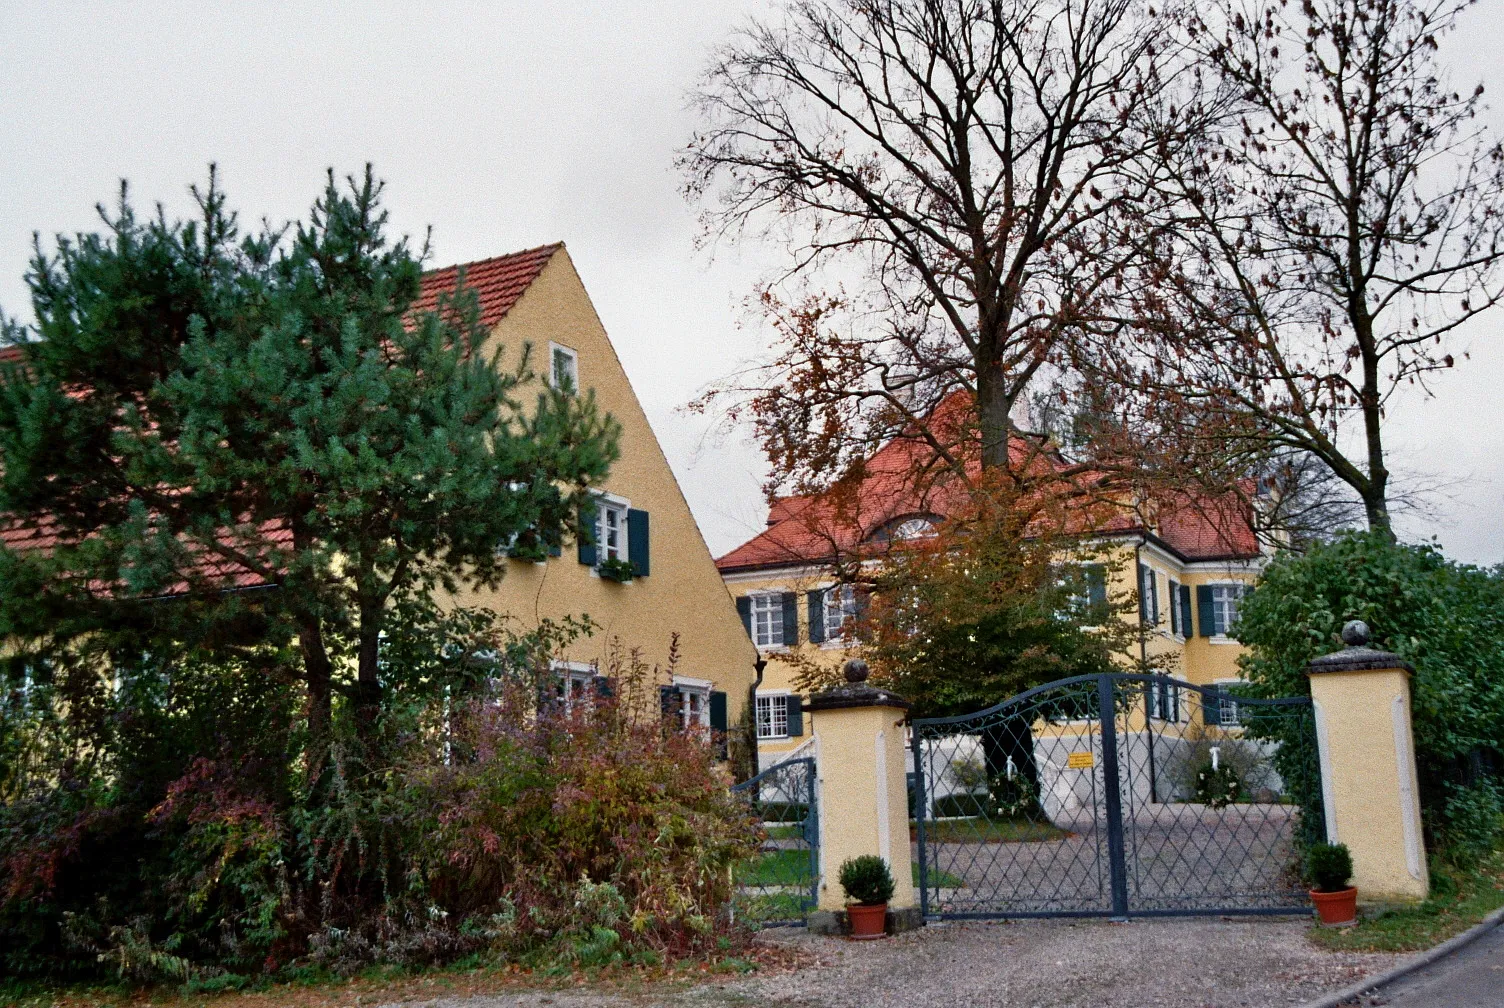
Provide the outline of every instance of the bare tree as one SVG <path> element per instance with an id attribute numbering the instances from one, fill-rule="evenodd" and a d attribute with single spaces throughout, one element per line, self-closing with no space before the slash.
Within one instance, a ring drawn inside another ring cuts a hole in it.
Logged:
<path id="1" fill-rule="evenodd" d="M 1476 121 L 1484 89 L 1454 93 L 1437 63 L 1438 44 L 1471 0 L 1224 0 L 1186 21 L 1187 35 L 1212 86 L 1241 96 L 1219 129 L 1158 151 L 1179 215 L 1154 230 L 1134 297 L 1143 339 L 1136 348 L 1099 339 L 1087 371 L 1108 379 L 1139 438 L 1168 441 L 1232 476 L 1315 458 L 1359 498 L 1369 526 L 1392 536 L 1390 510 L 1395 495 L 1383 440 L 1384 411 L 1396 392 L 1455 364 L 1448 339 L 1459 324 L 1496 304 L 1504 293 L 1504 151 Z"/>
<path id="2" fill-rule="evenodd" d="M 721 384 L 699 402 L 751 421 L 773 465 L 772 486 L 804 492 L 824 489 L 893 436 L 914 437 L 931 450 L 917 456 L 966 481 L 981 467 L 1007 467 L 1013 410 L 1071 330 L 1101 316 L 1136 249 L 1117 242 L 1119 215 L 1140 215 L 1158 180 L 1144 174 L 1148 152 L 1169 133 L 1156 99 L 1168 86 L 1164 17 L 1140 0 L 792 0 L 773 22 L 753 23 L 716 54 L 695 96 L 705 125 L 681 156 L 689 195 L 706 200 L 708 235 L 769 237 L 788 252 L 787 266 L 762 291 L 762 305 L 774 317 L 779 339 L 758 366 Z M 965 423 L 932 424 L 940 402 L 959 390 L 967 393 L 976 413 Z"/>

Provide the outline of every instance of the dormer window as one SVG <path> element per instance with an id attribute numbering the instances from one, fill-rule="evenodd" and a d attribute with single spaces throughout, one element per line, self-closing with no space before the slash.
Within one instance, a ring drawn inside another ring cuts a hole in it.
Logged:
<path id="1" fill-rule="evenodd" d="M 882 526 L 871 536 L 877 542 L 895 542 L 927 538 L 936 535 L 938 519 L 927 515 L 913 515 L 894 519 Z"/>
<path id="2" fill-rule="evenodd" d="M 578 355 L 574 349 L 555 343 L 550 343 L 550 383 L 556 388 L 569 394 L 579 391 L 578 364 Z"/>

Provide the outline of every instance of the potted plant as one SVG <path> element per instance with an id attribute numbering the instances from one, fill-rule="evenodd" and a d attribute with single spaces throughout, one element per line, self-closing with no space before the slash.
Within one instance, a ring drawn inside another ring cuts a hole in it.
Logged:
<path id="1" fill-rule="evenodd" d="M 1343 844 L 1320 844 L 1312 846 L 1307 855 L 1307 867 L 1309 876 L 1315 888 L 1309 893 L 1323 924 L 1332 927 L 1350 926 L 1356 922 L 1357 888 L 1348 885 L 1353 873 L 1352 861 L 1348 848 Z"/>
<path id="2" fill-rule="evenodd" d="M 622 583 L 633 581 L 633 567 L 629 561 L 616 558 L 610 558 L 600 562 L 597 568 L 598 574 L 604 579 Z"/>
<path id="3" fill-rule="evenodd" d="M 884 937 L 887 904 L 894 891 L 895 884 L 887 864 L 883 859 L 874 855 L 865 855 L 844 861 L 839 872 L 839 881 L 850 903 L 847 908 L 852 939 L 869 940 Z"/>

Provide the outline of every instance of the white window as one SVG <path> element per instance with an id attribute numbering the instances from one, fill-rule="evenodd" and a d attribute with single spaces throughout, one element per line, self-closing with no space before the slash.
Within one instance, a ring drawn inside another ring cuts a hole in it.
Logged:
<path id="1" fill-rule="evenodd" d="M 1169 722 L 1179 722 L 1181 718 L 1180 688 L 1165 680 L 1156 680 L 1146 686 L 1146 697 L 1147 713 L 1149 717 Z"/>
<path id="2" fill-rule="evenodd" d="M 593 665 L 577 662 L 556 661 L 552 663 L 556 677 L 554 683 L 554 698 L 557 710 L 571 715 L 578 709 L 588 708 L 594 695 L 594 680 L 597 672 Z"/>
<path id="3" fill-rule="evenodd" d="M 848 584 L 832 586 L 826 592 L 824 602 L 825 642 L 840 642 L 848 631 L 848 620 L 856 619 L 857 613 L 856 596 L 854 586 Z"/>
<path id="4" fill-rule="evenodd" d="M 578 356 L 575 350 L 555 343 L 550 343 L 550 382 L 554 387 L 567 392 L 578 392 Z"/>
<path id="5" fill-rule="evenodd" d="M 601 498 L 598 503 L 595 536 L 597 564 L 607 560 L 629 560 L 627 527 L 629 506 L 624 502 Z"/>
<path id="6" fill-rule="evenodd" d="M 710 723 L 709 705 L 711 686 L 708 681 L 685 679 L 676 676 L 671 687 L 669 699 L 680 720 L 681 726 L 687 730 L 691 728 L 709 729 Z"/>
<path id="7" fill-rule="evenodd" d="M 1219 636 L 1226 635 L 1237 622 L 1239 603 L 1244 591 L 1243 584 L 1222 584 L 1211 586 L 1213 634 Z"/>
<path id="8" fill-rule="evenodd" d="M 1211 716 L 1205 719 L 1210 723 L 1226 728 L 1241 727 L 1241 719 L 1239 705 L 1236 698 L 1222 691 L 1223 687 L 1243 685 L 1241 680 L 1220 680 L 1215 683 L 1219 690 L 1214 695 L 1217 709 L 1213 712 L 1208 712 Z"/>
<path id="9" fill-rule="evenodd" d="M 784 645 L 784 618 L 782 597 L 778 594 L 763 594 L 750 596 L 752 632 L 754 643 L 759 647 L 775 647 Z"/>
<path id="10" fill-rule="evenodd" d="M 914 517 L 902 520 L 892 526 L 888 533 L 890 539 L 900 541 L 931 537 L 936 534 L 935 529 L 935 524 L 931 519 L 923 517 Z"/>
<path id="11" fill-rule="evenodd" d="M 1154 626 L 1158 625 L 1160 618 L 1158 593 L 1157 589 L 1158 578 L 1154 568 L 1146 564 L 1139 564 L 1140 582 L 1140 597 L 1142 609 L 1142 621 L 1149 626 Z"/>
<path id="12" fill-rule="evenodd" d="M 756 696 L 756 715 L 757 737 L 761 739 L 787 738 L 788 734 L 788 696 L 784 695 Z"/>

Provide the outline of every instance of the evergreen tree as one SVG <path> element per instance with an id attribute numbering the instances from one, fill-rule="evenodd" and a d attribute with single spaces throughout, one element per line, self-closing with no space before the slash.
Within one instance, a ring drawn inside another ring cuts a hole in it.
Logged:
<path id="1" fill-rule="evenodd" d="M 123 195 L 104 232 L 61 241 L 51 257 L 38 248 L 29 278 L 36 324 L 0 383 L 0 511 L 58 536 L 51 549 L 0 550 L 0 630 L 44 652 L 106 637 L 144 651 L 187 646 L 255 650 L 295 641 L 293 676 L 307 687 L 310 770 L 322 765 L 335 694 L 349 698 L 362 734 L 371 740 L 383 690 L 377 651 L 399 599 L 499 581 L 509 548 L 519 537 L 554 545 L 572 530 L 587 485 L 602 479 L 615 456 L 616 426 L 587 395 L 566 395 L 545 385 L 532 404 L 519 399 L 531 376 L 527 356 L 504 370 L 499 348 L 488 355 L 476 300 L 462 285 L 433 312 L 414 312 L 426 250 L 388 237 L 379 184 L 369 169 L 342 187 L 331 173 L 306 222 L 243 237 L 211 172 L 197 221 L 141 220 Z"/>

